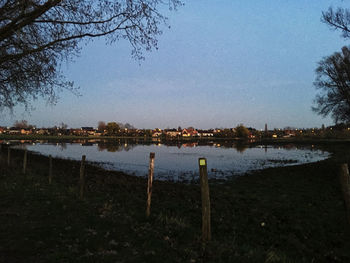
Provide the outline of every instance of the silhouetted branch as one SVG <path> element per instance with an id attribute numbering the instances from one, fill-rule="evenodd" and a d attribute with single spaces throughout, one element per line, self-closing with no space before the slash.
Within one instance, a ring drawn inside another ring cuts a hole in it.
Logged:
<path id="1" fill-rule="evenodd" d="M 162 5 L 166 5 L 172 10 L 182 3 L 178 0 L 101 0 L 97 1 L 93 0 L 0 0 L 0 108 L 6 107 L 11 108 L 19 103 L 27 106 L 29 101 L 40 96 L 46 98 L 53 103 L 57 98 L 57 93 L 62 89 L 68 89 L 74 92 L 77 91 L 72 82 L 66 81 L 60 70 L 61 60 L 69 60 L 80 53 L 79 42 L 93 38 L 104 37 L 110 44 L 122 38 L 130 42 L 132 49 L 132 55 L 137 59 L 143 59 L 142 51 L 157 48 L 157 36 L 161 35 L 160 25 L 166 23 L 166 18 L 157 9 Z"/>

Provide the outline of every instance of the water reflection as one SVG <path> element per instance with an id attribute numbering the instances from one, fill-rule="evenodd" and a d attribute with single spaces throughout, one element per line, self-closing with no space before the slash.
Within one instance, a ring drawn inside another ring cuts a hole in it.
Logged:
<path id="1" fill-rule="evenodd" d="M 240 174 L 257 169 L 261 169 L 269 167 L 291 165 L 316 161 L 324 159 L 328 157 L 328 153 L 325 152 L 313 145 L 296 145 L 292 144 L 278 145 L 267 145 L 251 144 L 238 141 L 188 141 L 184 142 L 178 141 L 145 141 L 136 139 L 100 140 L 80 140 L 63 141 L 59 142 L 47 141 L 1 141 L 5 143 L 17 144 L 20 147 L 25 147 L 29 150 L 39 152 L 43 154 L 66 158 L 81 160 L 81 155 L 86 155 L 89 161 L 104 163 L 103 164 L 105 168 L 124 171 L 128 173 L 142 176 L 146 175 L 148 170 L 149 152 L 156 152 L 155 167 L 155 175 L 158 179 L 177 180 L 196 180 L 198 177 L 198 157 L 206 157 L 208 161 L 208 173 L 210 178 L 216 178 L 223 179 L 229 176 Z"/>
<path id="2" fill-rule="evenodd" d="M 296 150 L 297 149 L 318 149 L 313 145 L 297 145 L 289 143 L 290 144 L 276 145 L 262 145 L 249 143 L 242 141 L 197 141 L 193 142 L 171 141 L 162 142 L 158 139 L 156 140 L 146 141 L 138 139 L 120 139 L 114 140 L 92 139 L 77 139 L 75 140 L 67 140 L 58 142 L 54 142 L 49 140 L 0 140 L 0 143 L 16 145 L 28 145 L 49 144 L 53 144 L 60 147 L 63 152 L 67 148 L 67 144 L 71 145 L 78 144 L 84 147 L 95 146 L 97 147 L 98 151 L 116 152 L 129 151 L 138 146 L 157 146 L 176 147 L 179 149 L 206 146 L 225 149 L 235 149 L 239 153 L 243 154 L 248 148 L 257 148 L 264 149 L 265 153 L 270 149 Z"/>
<path id="3" fill-rule="evenodd" d="M 91 146 L 96 145 L 99 151 L 117 152 L 124 151 L 128 151 L 140 145 L 152 145 L 160 147 L 162 146 L 175 147 L 179 149 L 184 148 L 193 148 L 203 146 L 210 146 L 218 148 L 228 148 L 235 149 L 237 152 L 242 153 L 251 146 L 249 144 L 242 142 L 219 142 L 221 143 L 211 141 L 201 142 L 164 142 L 162 143 L 158 141 L 136 141 L 132 140 L 128 141 L 121 140 L 115 141 L 110 141 L 102 140 L 98 141 L 94 140 L 93 142 L 90 141 L 80 142 L 82 146 Z M 76 141 L 72 143 L 77 143 Z"/>
<path id="4" fill-rule="evenodd" d="M 243 153 L 250 148 L 257 148 L 264 149 L 264 151 L 268 153 L 268 149 L 281 149 L 285 150 L 306 149 L 318 149 L 313 145 L 297 145 L 293 144 L 273 145 L 262 145 L 249 143 L 242 141 L 197 141 L 193 142 L 171 141 L 162 142 L 158 139 L 156 140 L 146 141 L 138 139 L 120 139 L 114 140 L 92 139 L 77 139 L 75 140 L 67 140 L 58 142 L 54 142 L 49 140 L 0 140 L 0 144 L 25 145 L 53 144 L 60 147 L 63 150 L 67 149 L 67 144 L 71 145 L 78 144 L 84 147 L 97 146 L 98 151 L 116 152 L 129 151 L 138 146 L 156 146 L 177 147 L 178 149 L 187 148 L 192 148 L 204 146 L 226 149 L 235 149 L 239 153 Z"/>
<path id="5" fill-rule="evenodd" d="M 59 144 L 61 151 L 65 151 L 63 150 L 67 149 L 67 144 L 65 143 L 59 143 Z"/>

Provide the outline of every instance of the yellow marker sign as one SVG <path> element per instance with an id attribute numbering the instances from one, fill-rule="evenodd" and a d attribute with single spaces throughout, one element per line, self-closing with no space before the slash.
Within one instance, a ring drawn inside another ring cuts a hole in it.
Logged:
<path id="1" fill-rule="evenodd" d="M 206 160 L 204 159 L 200 159 L 199 163 L 200 161 L 200 166 L 205 166 L 206 164 Z"/>

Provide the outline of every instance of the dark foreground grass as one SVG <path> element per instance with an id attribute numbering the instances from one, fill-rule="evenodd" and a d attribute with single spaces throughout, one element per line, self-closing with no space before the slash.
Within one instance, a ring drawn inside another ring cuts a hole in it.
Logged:
<path id="1" fill-rule="evenodd" d="M 12 150 L 13 165 L 9 168 L 3 159 L 0 163 L 0 262 L 14 263 L 19 262 L 350 262 L 350 231 L 337 178 L 337 168 L 333 160 L 298 166 L 268 169 L 221 184 L 210 182 L 212 217 L 212 241 L 203 249 L 201 242 L 201 206 L 199 186 L 155 181 L 153 188 L 151 216 L 146 220 L 146 180 L 90 166 L 86 167 L 88 183 L 84 200 L 79 200 L 78 193 L 79 162 L 66 160 L 54 159 L 54 178 L 52 186 L 48 184 L 48 158 L 38 155 L 29 154 L 27 176 L 21 175 L 22 151 Z M 4 148 L 2 158 L 6 158 Z"/>

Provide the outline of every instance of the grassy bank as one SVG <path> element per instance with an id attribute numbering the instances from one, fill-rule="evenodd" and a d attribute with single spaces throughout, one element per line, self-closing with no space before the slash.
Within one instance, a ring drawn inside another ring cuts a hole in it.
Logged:
<path id="1" fill-rule="evenodd" d="M 212 242 L 203 250 L 200 240 L 201 234 L 201 208 L 200 191 L 199 186 L 155 181 L 153 187 L 151 218 L 145 219 L 147 181 L 143 179 L 129 176 L 121 173 L 108 171 L 92 166 L 87 166 L 87 188 L 84 200 L 79 200 L 78 195 L 79 162 L 67 160 L 54 159 L 53 183 L 48 185 L 48 158 L 44 156 L 29 154 L 27 176 L 21 173 L 23 151 L 13 149 L 11 168 L 6 165 L 6 149 L 3 148 L 0 170 L 0 262 L 219 262 L 350 262 L 350 229 L 347 223 L 345 210 L 337 178 L 337 166 L 333 159 L 317 163 L 281 168 L 271 168 L 221 184 L 210 182 L 212 218 Z"/>

